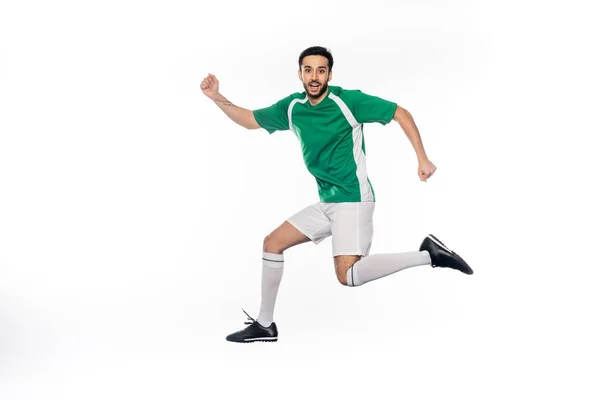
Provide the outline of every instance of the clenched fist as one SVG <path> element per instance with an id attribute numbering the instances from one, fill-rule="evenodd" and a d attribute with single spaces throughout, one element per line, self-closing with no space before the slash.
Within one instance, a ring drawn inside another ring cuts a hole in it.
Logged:
<path id="1" fill-rule="evenodd" d="M 426 182 L 433 174 L 436 170 L 437 169 L 435 165 L 430 161 L 429 160 L 426 160 L 419 162 L 418 170 L 418 174 L 421 181 Z"/>
<path id="2" fill-rule="evenodd" d="M 201 82 L 200 87 L 203 92 L 206 96 L 210 98 L 214 98 L 219 92 L 219 82 L 215 76 L 209 73 L 207 77 Z"/>

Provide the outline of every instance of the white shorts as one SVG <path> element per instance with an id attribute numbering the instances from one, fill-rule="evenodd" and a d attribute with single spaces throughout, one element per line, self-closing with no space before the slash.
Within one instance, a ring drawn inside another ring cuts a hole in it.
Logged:
<path id="1" fill-rule="evenodd" d="M 332 236 L 332 246 L 333 256 L 342 255 L 356 255 L 365 256 L 369 254 L 373 236 L 373 217 L 375 202 L 323 203 L 319 202 L 300 211 L 291 217 L 287 221 L 316 244 L 320 243 L 325 238 Z"/>

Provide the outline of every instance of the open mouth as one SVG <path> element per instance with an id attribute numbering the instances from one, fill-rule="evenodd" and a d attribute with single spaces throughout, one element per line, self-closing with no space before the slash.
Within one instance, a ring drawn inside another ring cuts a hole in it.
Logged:
<path id="1" fill-rule="evenodd" d="M 312 83 L 308 85 L 310 86 L 309 87 L 312 89 L 316 89 L 321 85 L 313 83 Z"/>

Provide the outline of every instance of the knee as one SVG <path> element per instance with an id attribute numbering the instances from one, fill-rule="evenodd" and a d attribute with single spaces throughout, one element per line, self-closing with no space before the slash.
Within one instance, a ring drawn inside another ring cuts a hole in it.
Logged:
<path id="1" fill-rule="evenodd" d="M 354 262 L 350 263 L 349 263 L 342 265 L 336 266 L 336 276 L 340 284 L 345 285 L 343 286 L 348 286 L 347 274 L 354 264 Z"/>
<path id="2" fill-rule="evenodd" d="M 346 272 L 339 271 L 341 270 L 336 271 L 337 278 L 340 284 L 345 285 L 343 286 L 348 286 L 347 279 L 347 272 L 349 268 L 344 271 Z"/>
<path id="3" fill-rule="evenodd" d="M 283 250 L 280 244 L 278 244 L 276 240 L 270 235 L 268 235 L 264 238 L 263 245 L 263 251 L 269 253 L 280 254 Z"/>
<path id="4" fill-rule="evenodd" d="M 361 258 L 361 256 L 356 256 L 352 257 L 336 258 L 335 261 L 335 266 L 336 276 L 341 285 L 349 286 L 347 276 L 349 271 Z"/>

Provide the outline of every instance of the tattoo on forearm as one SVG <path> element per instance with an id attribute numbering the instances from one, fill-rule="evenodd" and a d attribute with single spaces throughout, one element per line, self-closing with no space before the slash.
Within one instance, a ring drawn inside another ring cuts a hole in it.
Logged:
<path id="1" fill-rule="evenodd" d="M 227 100 L 223 99 L 219 99 L 215 98 L 214 101 L 223 104 L 225 106 L 236 106 Z"/>

